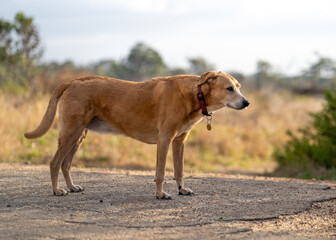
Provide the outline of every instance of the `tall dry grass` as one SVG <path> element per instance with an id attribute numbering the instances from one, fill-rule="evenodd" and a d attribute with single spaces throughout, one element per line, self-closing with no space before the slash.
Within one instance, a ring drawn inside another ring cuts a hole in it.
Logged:
<path id="1" fill-rule="evenodd" d="M 321 108 L 322 100 L 314 97 L 299 97 L 286 93 L 275 93 L 269 90 L 262 92 L 253 92 L 245 94 L 252 103 L 248 109 L 241 111 L 237 111 L 230 109 L 224 109 L 214 114 L 212 131 L 207 131 L 205 122 L 203 121 L 191 131 L 185 150 L 185 162 L 187 171 L 212 171 L 216 172 L 233 171 L 247 171 L 259 172 L 271 171 L 275 166 L 275 162 L 270 158 L 274 147 L 282 144 L 287 140 L 286 129 L 294 130 L 306 124 L 309 120 L 309 112 L 316 112 Z M 45 164 L 49 162 L 57 148 L 57 119 L 48 133 L 39 139 L 33 140 L 28 140 L 23 137 L 23 133 L 36 127 L 39 123 L 45 111 L 50 97 L 44 94 L 31 100 L 28 96 L 16 96 L 0 93 L 0 162 L 15 162 L 39 164 Z M 100 135 L 90 132 L 87 138 L 75 158 L 74 165 L 81 166 L 110 167 L 144 169 L 155 169 L 156 145 L 148 145 L 126 137 L 111 135 Z M 168 169 L 172 169 L 172 161 L 170 153 L 166 164 Z"/>

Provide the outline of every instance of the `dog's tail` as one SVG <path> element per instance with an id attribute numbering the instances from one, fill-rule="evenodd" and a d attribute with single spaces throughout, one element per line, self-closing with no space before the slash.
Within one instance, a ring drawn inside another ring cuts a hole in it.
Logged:
<path id="1" fill-rule="evenodd" d="M 47 109 L 43 118 L 39 126 L 34 130 L 30 132 L 25 133 L 24 136 L 29 139 L 32 139 L 40 137 L 46 133 L 48 131 L 52 124 L 55 117 L 57 106 L 58 101 L 59 99 L 63 94 L 63 93 L 70 84 L 70 82 L 63 82 L 54 90 L 49 101 L 49 103 Z"/>

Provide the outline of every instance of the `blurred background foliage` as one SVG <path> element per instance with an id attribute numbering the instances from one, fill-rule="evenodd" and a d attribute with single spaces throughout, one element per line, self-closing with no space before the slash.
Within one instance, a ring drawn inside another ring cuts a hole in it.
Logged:
<path id="1" fill-rule="evenodd" d="M 291 176 L 299 176 L 305 178 L 310 178 L 314 177 L 335 179 L 336 157 L 336 88 L 324 91 L 326 102 L 320 112 L 310 114 L 313 121 L 298 130 L 299 134 L 294 134 L 290 131 L 286 132 L 291 139 L 284 145 L 275 149 L 274 156 L 279 164 L 278 170 L 282 175 Z"/>
<path id="2" fill-rule="evenodd" d="M 28 88 L 36 76 L 38 67 L 37 64 L 43 53 L 43 49 L 41 45 L 39 34 L 33 22 L 33 18 L 27 17 L 22 13 L 18 13 L 12 22 L 0 19 L 0 85 L 2 86 L 6 85 L 9 87 L 11 86 Z"/>
<path id="3" fill-rule="evenodd" d="M 35 89 L 37 84 L 39 90 L 49 91 L 54 88 L 53 81 L 63 81 L 65 77 L 55 78 L 61 76 L 65 73 L 67 76 L 72 74 L 76 76 L 80 75 L 91 74 L 101 75 L 133 81 L 143 81 L 153 77 L 166 75 L 189 74 L 199 75 L 206 71 L 215 69 L 216 67 L 201 56 L 188 58 L 189 68 L 167 66 L 159 52 L 146 44 L 141 42 L 136 43 L 122 60 L 107 59 L 92 63 L 86 66 L 78 66 L 70 60 L 66 61 L 62 63 L 54 62 L 45 63 L 40 61 L 43 54 L 43 49 L 38 30 L 31 17 L 24 16 L 24 13 L 17 13 L 13 21 L 0 20 L 0 85 L 3 87 L 7 85 L 12 86 L 23 87 L 30 90 Z M 294 93 L 321 94 L 323 89 L 331 88 L 336 82 L 336 61 L 330 58 L 316 53 L 316 59 L 307 69 L 303 69 L 300 75 L 287 77 L 285 73 L 277 72 L 274 68 L 271 63 L 260 59 L 256 64 L 256 73 L 249 76 L 245 76 L 241 73 L 237 72 L 230 72 L 239 80 L 246 80 L 248 86 L 257 89 L 268 87 L 284 88 Z"/>
<path id="4" fill-rule="evenodd" d="M 252 102 L 251 107 L 244 112 L 220 111 L 214 118 L 214 132 L 207 133 L 201 123 L 191 132 L 185 160 L 187 169 L 198 171 L 211 171 L 218 172 L 229 171 L 248 172 L 296 177 L 314 178 L 335 178 L 333 172 L 336 166 L 336 126 L 336 97 L 335 93 L 336 73 L 336 61 L 330 58 L 316 53 L 316 58 L 307 69 L 303 69 L 300 75 L 288 76 L 284 73 L 276 71 L 272 64 L 263 60 L 257 61 L 255 74 L 247 76 L 240 72 L 228 72 L 243 84 L 243 91 Z M 101 75 L 133 81 L 143 81 L 153 77 L 182 74 L 199 74 L 217 68 L 201 56 L 188 58 L 189 67 L 171 67 L 167 65 L 159 52 L 143 42 L 136 43 L 122 60 L 106 59 L 80 67 L 70 60 L 63 62 L 42 62 L 43 48 L 38 30 L 33 19 L 20 11 L 11 22 L 0 18 L 0 101 L 3 106 L 0 117 L 1 121 L 0 162 L 48 163 L 55 150 L 57 135 L 57 120 L 50 132 L 38 140 L 28 141 L 23 138 L 23 132 L 34 128 L 38 124 L 44 113 L 50 92 L 61 82 L 67 80 L 87 75 Z M 86 166 L 141 168 L 154 168 L 155 160 L 155 148 L 117 136 L 100 136 L 93 134 L 79 152 L 77 165 Z M 323 89 L 331 89 L 325 92 L 325 101 L 323 101 Z M 172 168 L 172 164 L 168 164 L 168 168 Z M 130 149 L 130 143 L 134 148 Z"/>

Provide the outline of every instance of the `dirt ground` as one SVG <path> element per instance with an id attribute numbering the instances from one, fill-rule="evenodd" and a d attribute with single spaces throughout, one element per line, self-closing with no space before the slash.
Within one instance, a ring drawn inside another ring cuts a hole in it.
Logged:
<path id="1" fill-rule="evenodd" d="M 254 177 L 240 175 L 186 174 L 185 186 L 194 190 L 195 196 L 177 196 L 177 189 L 171 173 L 168 172 L 164 186 L 166 191 L 172 194 L 173 200 L 157 200 L 155 196 L 154 171 L 137 171 L 73 168 L 73 181 L 86 189 L 83 193 L 71 193 L 67 196 L 57 197 L 52 195 L 48 166 L 35 166 L 0 164 L 0 239 L 221 239 L 225 238 L 234 239 L 336 239 L 336 182 L 318 181 L 310 181 L 276 178 Z M 60 186 L 65 187 L 63 178 L 60 174 Z"/>

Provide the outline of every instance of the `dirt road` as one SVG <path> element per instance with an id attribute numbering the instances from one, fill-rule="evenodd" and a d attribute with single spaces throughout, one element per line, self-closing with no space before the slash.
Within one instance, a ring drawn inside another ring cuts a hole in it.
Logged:
<path id="1" fill-rule="evenodd" d="M 336 238 L 336 196 L 335 183 L 328 182 L 226 175 L 200 175 L 186 176 L 186 185 L 195 191 L 195 196 L 179 196 L 172 175 L 168 174 L 164 187 L 166 191 L 172 194 L 173 200 L 157 200 L 154 196 L 154 172 L 73 168 L 74 181 L 85 188 L 85 193 L 73 193 L 64 197 L 56 197 L 51 194 L 49 171 L 47 166 L 32 166 L 0 164 L 0 239 L 172 239 L 317 239 Z M 60 185 L 65 188 L 63 178 L 60 174 Z"/>

